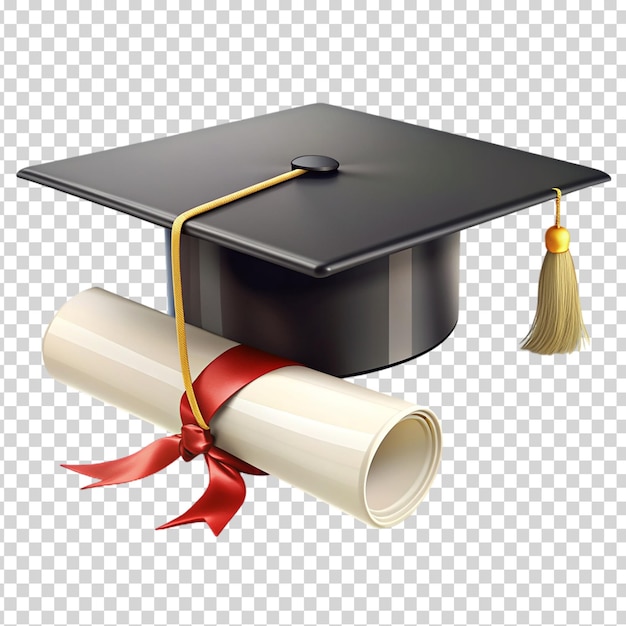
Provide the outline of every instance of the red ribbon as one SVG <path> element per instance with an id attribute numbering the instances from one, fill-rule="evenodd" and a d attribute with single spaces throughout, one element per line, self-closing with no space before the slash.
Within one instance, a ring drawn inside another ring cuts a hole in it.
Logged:
<path id="1" fill-rule="evenodd" d="M 124 458 L 96 464 L 74 465 L 61 465 L 66 468 L 100 480 L 82 489 L 122 483 L 144 478 L 161 470 L 180 457 L 187 462 L 201 454 L 205 457 L 210 479 L 207 489 L 190 509 L 177 518 L 158 527 L 159 529 L 201 521 L 206 522 L 217 536 L 240 508 L 245 498 L 246 488 L 241 473 L 260 475 L 265 473 L 214 445 L 214 439 L 212 434 L 198 426 L 192 412 L 185 392 L 180 401 L 181 432 L 155 441 L 139 451 Z M 226 351 L 209 364 L 194 381 L 193 386 L 202 415 L 208 424 L 222 405 L 241 389 L 251 382 L 271 371 L 298 363 L 277 357 L 243 345 L 238 345 Z"/>

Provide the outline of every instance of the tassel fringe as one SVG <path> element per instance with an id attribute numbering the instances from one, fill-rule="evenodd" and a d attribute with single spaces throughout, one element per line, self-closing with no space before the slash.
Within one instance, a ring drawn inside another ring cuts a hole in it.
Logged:
<path id="1" fill-rule="evenodd" d="M 583 320 L 574 263 L 570 251 L 557 253 L 546 252 L 539 279 L 537 311 L 531 328 L 520 348 L 539 354 L 570 353 L 580 348 L 589 341 L 589 336 Z"/>

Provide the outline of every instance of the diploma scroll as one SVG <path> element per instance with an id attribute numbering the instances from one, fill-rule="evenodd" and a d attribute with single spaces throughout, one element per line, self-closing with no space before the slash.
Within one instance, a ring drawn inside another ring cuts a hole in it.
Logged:
<path id="1" fill-rule="evenodd" d="M 431 411 L 295 364 L 270 372 L 248 384 L 228 401 L 210 423 L 217 446 L 250 464 L 288 482 L 373 526 L 390 527 L 411 515 L 427 493 L 436 476 L 441 457 L 441 429 L 437 418 Z M 44 361 L 49 373 L 57 379 L 175 433 L 180 432 L 180 402 L 183 390 L 173 317 L 95 287 L 77 295 L 63 306 L 46 331 L 43 346 Z M 186 326 L 191 372 L 195 378 L 209 363 L 237 343 L 190 325 Z"/>

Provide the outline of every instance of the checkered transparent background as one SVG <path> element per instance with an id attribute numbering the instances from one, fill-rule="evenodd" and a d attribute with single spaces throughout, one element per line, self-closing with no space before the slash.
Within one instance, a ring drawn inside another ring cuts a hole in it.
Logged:
<path id="1" fill-rule="evenodd" d="M 625 423 L 626 221 L 626 43 L 616 33 L 626 22 L 626 12 L 613 2 L 530 0 L 519 2 L 419 2 L 421 9 L 390 9 L 392 2 L 229 2 L 231 9 L 215 10 L 214 3 L 123 2 L 5 2 L 0 22 L 2 158 L 2 387 L 4 410 L 0 424 L 1 622 L 5 624 L 481 624 L 626 624 L 626 480 Z M 610 183 L 566 196 L 563 217 L 572 236 L 591 348 L 579 354 L 541 358 L 517 349 L 532 319 L 545 230 L 554 207 L 549 202 L 465 231 L 462 240 L 460 319 L 452 336 L 430 353 L 404 365 L 357 379 L 356 383 L 432 407 L 442 420 L 445 449 L 439 477 L 417 513 L 395 529 L 374 530 L 271 477 L 250 478 L 247 503 L 218 539 L 200 525 L 155 532 L 154 527 L 184 510 L 205 489 L 204 465 L 177 463 L 158 475 L 130 485 L 80 492 L 87 479 L 61 469 L 59 463 L 110 459 L 133 452 L 162 434 L 151 426 L 51 380 L 41 364 L 41 338 L 56 309 L 78 292 L 95 284 L 162 310 L 166 307 L 163 232 L 149 224 L 14 177 L 20 167 L 209 126 L 317 101 L 329 102 L 596 167 L 613 175 Z"/>

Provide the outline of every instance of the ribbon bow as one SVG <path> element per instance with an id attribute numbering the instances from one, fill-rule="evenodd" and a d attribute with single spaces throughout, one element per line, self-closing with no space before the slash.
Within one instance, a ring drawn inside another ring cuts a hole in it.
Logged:
<path id="1" fill-rule="evenodd" d="M 210 479 L 207 489 L 190 509 L 178 517 L 158 527 L 162 529 L 193 522 L 205 521 L 217 537 L 245 500 L 246 488 L 241 473 L 264 475 L 262 471 L 214 445 L 214 438 L 210 431 L 196 425 L 186 393 L 182 395 L 180 407 L 182 425 L 180 433 L 168 436 L 155 441 L 137 452 L 123 458 L 95 464 L 75 465 L 63 464 L 64 468 L 98 479 L 98 482 L 86 485 L 83 489 L 122 483 L 144 478 L 163 469 L 179 457 L 187 462 L 200 455 L 204 455 Z M 242 345 L 230 349 L 218 357 L 205 368 L 193 384 L 194 390 L 206 421 L 210 420 L 221 406 L 239 390 L 257 378 L 273 370 L 297 363 L 273 356 Z"/>

